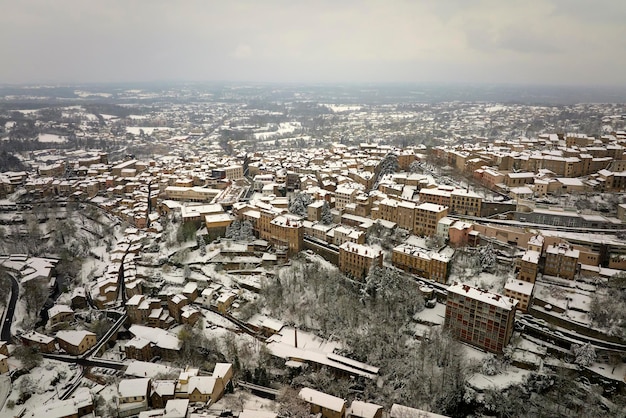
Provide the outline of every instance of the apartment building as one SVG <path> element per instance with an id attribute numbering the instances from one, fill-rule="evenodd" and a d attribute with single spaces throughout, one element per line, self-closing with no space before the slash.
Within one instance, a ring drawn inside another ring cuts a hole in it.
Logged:
<path id="1" fill-rule="evenodd" d="M 528 308 L 530 304 L 534 287 L 534 283 L 512 278 L 506 282 L 504 289 L 504 294 L 506 297 L 515 299 L 519 300 L 518 308 L 523 312 L 527 312 Z"/>
<path id="2" fill-rule="evenodd" d="M 410 273 L 417 274 L 425 278 L 434 280 L 441 283 L 445 283 L 448 275 L 448 267 L 450 258 L 442 254 L 435 252 L 431 252 L 425 249 L 406 243 L 404 243 L 392 249 L 392 263 L 394 266 Z"/>
<path id="3" fill-rule="evenodd" d="M 358 193 L 358 189 L 354 188 L 350 188 L 341 186 L 336 188 L 335 193 L 335 208 L 339 210 L 343 210 L 347 204 L 356 202 L 354 201 Z"/>
<path id="4" fill-rule="evenodd" d="M 221 193 L 221 190 L 201 187 L 197 186 L 191 187 L 169 186 L 164 191 L 166 198 L 179 201 L 200 202 L 211 202 L 217 195 Z"/>
<path id="5" fill-rule="evenodd" d="M 519 300 L 493 293 L 464 284 L 455 283 L 448 288 L 445 319 L 445 326 L 455 338 L 494 353 L 501 353 L 509 341 L 513 332 L 515 314 Z"/>
<path id="6" fill-rule="evenodd" d="M 549 245 L 546 250 L 546 258 L 544 270 L 545 275 L 555 276 L 568 279 L 573 280 L 577 270 L 578 263 L 580 252 L 569 244 L 559 243 L 561 244 Z"/>
<path id="7" fill-rule="evenodd" d="M 240 179 L 244 177 L 243 168 L 243 166 L 239 165 L 230 165 L 213 171 L 219 171 L 223 172 L 224 179 L 225 178 L 229 180 L 235 180 Z"/>
<path id="8" fill-rule="evenodd" d="M 382 251 L 376 250 L 366 245 L 357 244 L 349 242 L 346 242 L 339 247 L 339 268 L 342 272 L 359 280 L 363 280 L 367 275 L 372 267 L 377 266 L 382 267 L 383 256 Z"/>
<path id="9" fill-rule="evenodd" d="M 450 212 L 456 214 L 479 217 L 481 214 L 482 197 L 475 193 L 464 189 L 456 189 L 450 195 Z"/>
<path id="10" fill-rule="evenodd" d="M 287 249 L 290 254 L 295 254 L 303 249 L 304 227 L 302 220 L 298 216 L 287 214 L 274 217 L 270 222 L 269 229 L 269 233 L 259 237 L 262 239 L 266 239 L 273 245 Z"/>
<path id="11" fill-rule="evenodd" d="M 422 203 L 415 208 L 414 223 L 412 230 L 415 235 L 420 235 L 433 236 L 437 234 L 437 229 L 439 221 L 448 215 L 448 207 L 439 204 L 429 203 Z"/>
<path id="12" fill-rule="evenodd" d="M 519 270 L 517 275 L 517 279 L 526 282 L 531 283 L 535 283 L 539 269 L 539 262 L 541 253 L 533 250 L 527 250 L 518 262 Z"/>

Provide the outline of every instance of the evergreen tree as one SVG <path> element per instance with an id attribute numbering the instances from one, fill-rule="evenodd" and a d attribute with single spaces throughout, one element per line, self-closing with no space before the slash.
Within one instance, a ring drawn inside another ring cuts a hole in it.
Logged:
<path id="1" fill-rule="evenodd" d="M 321 223 L 327 225 L 331 224 L 333 221 L 333 216 L 330 209 L 328 202 L 324 201 L 324 203 L 321 210 Z"/>

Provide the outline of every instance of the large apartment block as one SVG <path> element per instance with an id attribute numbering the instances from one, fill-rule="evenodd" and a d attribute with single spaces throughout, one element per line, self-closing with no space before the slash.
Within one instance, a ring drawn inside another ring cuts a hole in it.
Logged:
<path id="1" fill-rule="evenodd" d="M 519 301 L 502 295 L 475 288 L 465 284 L 453 284 L 448 289 L 445 319 L 445 326 L 455 338 L 494 353 L 501 353 L 510 340 L 514 327 L 515 312 Z"/>
<path id="2" fill-rule="evenodd" d="M 340 271 L 357 279 L 361 280 L 365 278 L 373 266 L 377 266 L 382 267 L 383 255 L 380 250 L 376 250 L 366 245 L 357 244 L 349 242 L 346 242 L 339 247 L 339 267 Z"/>

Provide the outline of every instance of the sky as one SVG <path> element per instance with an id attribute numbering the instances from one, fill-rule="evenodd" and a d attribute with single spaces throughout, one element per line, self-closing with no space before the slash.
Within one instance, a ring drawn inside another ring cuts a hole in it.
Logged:
<path id="1" fill-rule="evenodd" d="M 337 0 L 183 0 L 176 1 L 154 0 L 0 0 L 0 83 L 68 83 L 162 81 L 228 81 L 257 82 L 484 83 L 575 85 L 626 85 L 626 2 L 621 0 Z"/>

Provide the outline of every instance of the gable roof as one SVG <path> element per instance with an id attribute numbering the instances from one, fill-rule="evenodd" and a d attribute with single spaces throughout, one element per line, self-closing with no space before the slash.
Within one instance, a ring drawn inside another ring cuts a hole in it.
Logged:
<path id="1" fill-rule="evenodd" d="M 310 388 L 304 387 L 299 393 L 300 398 L 309 403 L 320 406 L 333 411 L 339 412 L 343 411 L 346 405 L 346 400 L 321 392 Z"/>

